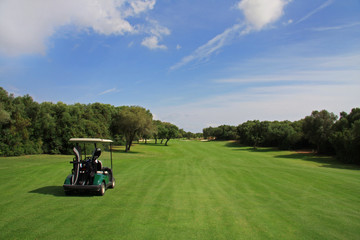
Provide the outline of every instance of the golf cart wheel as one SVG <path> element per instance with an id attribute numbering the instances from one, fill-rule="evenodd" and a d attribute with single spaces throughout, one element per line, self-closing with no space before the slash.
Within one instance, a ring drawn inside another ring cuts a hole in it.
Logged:
<path id="1" fill-rule="evenodd" d="M 113 176 L 112 179 L 111 186 L 109 188 L 113 189 L 115 186 L 115 179 Z"/>
<path id="2" fill-rule="evenodd" d="M 102 182 L 99 193 L 100 196 L 103 196 L 105 194 L 106 188 L 105 184 L 106 183 Z"/>

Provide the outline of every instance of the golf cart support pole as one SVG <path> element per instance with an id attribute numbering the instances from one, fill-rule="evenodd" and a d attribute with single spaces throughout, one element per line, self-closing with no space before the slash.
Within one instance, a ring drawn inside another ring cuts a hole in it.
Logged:
<path id="1" fill-rule="evenodd" d="M 111 168 L 113 171 L 113 167 L 112 156 L 112 143 L 110 143 L 110 150 L 111 164 Z"/>

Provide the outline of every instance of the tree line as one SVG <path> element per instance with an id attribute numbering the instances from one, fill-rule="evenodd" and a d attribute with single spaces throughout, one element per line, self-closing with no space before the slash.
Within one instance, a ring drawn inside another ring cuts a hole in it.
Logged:
<path id="1" fill-rule="evenodd" d="M 204 138 L 222 140 L 237 140 L 242 144 L 255 147 L 275 147 L 285 150 L 290 150 L 308 148 L 314 149 L 317 153 L 322 154 L 336 155 L 337 159 L 345 163 L 353 163 L 360 164 L 360 108 L 353 108 L 349 114 L 341 111 L 339 120 L 336 115 L 325 110 L 319 111 L 314 111 L 303 119 L 294 122 L 288 121 L 261 121 L 255 120 L 245 122 L 237 126 L 222 125 L 217 127 L 209 127 L 203 129 Z"/>
<path id="2" fill-rule="evenodd" d="M 181 133 L 187 133 L 173 124 L 157 120 L 155 121 L 150 111 L 144 108 L 137 106 L 122 106 L 116 107 L 112 105 L 99 103 L 87 104 L 83 104 L 77 103 L 72 105 L 68 105 L 61 102 L 55 103 L 48 102 L 38 103 L 28 95 L 15 97 L 0 87 L 0 130 L 1 134 L 0 143 L 0 156 L 14 156 L 26 154 L 38 154 L 42 153 L 53 154 L 67 154 L 71 153 L 71 144 L 67 141 L 73 137 L 83 137 L 110 138 L 114 140 L 116 144 L 125 145 L 125 151 L 130 151 L 133 141 L 140 139 L 148 139 L 153 137 L 162 141 L 166 139 L 165 146 L 171 138 L 182 137 Z"/>
<path id="3" fill-rule="evenodd" d="M 317 153 L 328 154 L 335 154 L 341 162 L 360 164 L 360 108 L 353 108 L 350 113 L 341 112 L 339 120 L 336 115 L 325 110 L 319 111 L 314 111 L 303 119 L 296 121 L 261 121 L 255 120 L 245 122 L 237 126 L 223 125 L 216 127 L 203 128 L 203 133 L 195 133 L 187 132 L 170 123 L 154 120 L 150 110 L 137 106 L 122 106 L 116 107 L 112 105 L 99 103 L 87 104 L 77 104 L 68 105 L 61 102 L 55 103 L 48 102 L 38 103 L 28 95 L 15 97 L 0 87 L 0 156 L 47 153 L 52 154 L 66 154 L 71 153 L 71 144 L 67 141 L 72 137 L 83 137 L 112 138 L 116 144 L 125 145 L 125 151 L 130 151 L 133 141 L 154 138 L 156 144 L 165 142 L 166 146 L 171 138 L 203 138 L 222 140 L 238 140 L 242 144 L 257 147 L 261 146 L 268 147 L 277 147 L 281 149 L 290 149 L 313 148 Z"/>

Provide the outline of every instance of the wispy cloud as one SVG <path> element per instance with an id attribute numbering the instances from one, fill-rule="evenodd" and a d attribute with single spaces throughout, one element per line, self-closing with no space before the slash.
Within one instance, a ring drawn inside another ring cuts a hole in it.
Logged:
<path id="1" fill-rule="evenodd" d="M 239 24 L 236 24 L 222 33 L 210 40 L 205 44 L 196 49 L 192 54 L 185 57 L 182 60 L 171 67 L 170 70 L 174 70 L 179 68 L 191 62 L 196 61 L 200 61 L 208 59 L 212 54 L 216 52 L 224 46 L 239 33 L 239 29 L 242 29 L 243 25 Z"/>
<path id="2" fill-rule="evenodd" d="M 315 9 L 310 12 L 306 15 L 296 22 L 296 24 L 304 21 L 309 18 L 313 15 L 325 8 L 329 6 L 334 3 L 335 0 L 328 0 L 321 5 Z"/>
<path id="3" fill-rule="evenodd" d="M 237 125 L 248 120 L 289 120 L 293 121 L 298 120 L 310 114 L 314 110 L 319 110 L 326 109 L 337 114 L 342 111 L 349 111 L 356 106 L 356 103 L 360 101 L 359 93 L 360 87 L 359 82 L 347 85 L 339 84 L 324 84 L 304 85 L 280 86 L 269 86 L 248 88 L 242 91 L 239 91 L 228 94 L 217 95 L 194 102 L 177 106 L 166 107 L 154 109 L 156 113 L 162 120 L 173 122 L 184 127 L 185 130 L 189 130 L 194 132 L 201 131 L 201 129 L 210 125 L 219 125 L 224 124 Z"/>
<path id="4" fill-rule="evenodd" d="M 283 14 L 283 9 L 286 4 L 290 2 L 290 0 L 275 0 L 271 1 L 265 0 L 242 0 L 237 3 L 235 7 L 241 11 L 242 11 L 245 17 L 245 23 L 241 24 L 235 24 L 231 27 L 227 29 L 210 40 L 205 44 L 199 47 L 191 54 L 183 58 L 177 63 L 170 67 L 170 70 L 175 70 L 191 62 L 208 60 L 211 55 L 218 52 L 222 48 L 228 44 L 230 44 L 233 39 L 237 37 L 246 35 L 253 31 L 259 31 L 261 30 L 270 24 L 278 20 Z"/>
<path id="5" fill-rule="evenodd" d="M 255 64 L 257 68 L 261 68 L 262 65 L 269 65 L 271 66 L 270 70 L 260 74 L 250 71 L 251 76 L 242 76 L 244 75 L 237 76 L 236 73 L 230 77 L 218 79 L 214 79 L 213 82 L 218 83 L 224 83 L 228 84 L 233 83 L 237 84 L 250 83 L 282 83 L 280 82 L 291 84 L 295 82 L 301 82 L 306 84 L 313 83 L 323 84 L 324 83 L 353 83 L 358 82 L 360 74 L 360 68 L 358 64 L 360 61 L 360 54 L 353 54 L 351 55 L 344 55 L 321 57 L 301 58 L 297 57 L 293 58 L 265 58 L 249 60 L 250 65 L 246 67 L 253 68 L 251 67 Z M 276 66 L 282 66 L 282 69 L 277 69 Z M 243 66 L 246 63 L 242 63 Z"/>
<path id="6" fill-rule="evenodd" d="M 224 124 L 237 125 L 245 121 L 254 119 L 265 120 L 298 120 L 310 114 L 314 110 L 326 109 L 337 114 L 341 111 L 350 111 L 360 100 L 360 84 L 359 80 L 360 70 L 358 63 L 360 59 L 360 54 L 308 57 L 296 57 L 292 58 L 286 57 L 253 59 L 248 62 L 241 62 L 241 66 L 251 70 L 244 75 L 244 71 L 231 66 L 223 71 L 233 76 L 226 78 L 214 79 L 206 84 L 220 90 L 210 96 L 187 103 L 154 109 L 156 113 L 162 120 L 176 123 L 182 126 L 187 130 L 198 131 L 205 127 Z M 260 75 L 257 71 L 263 64 L 270 67 Z"/>
<path id="7" fill-rule="evenodd" d="M 310 30 L 317 31 L 327 31 L 336 30 L 340 30 L 348 28 L 350 28 L 360 25 L 360 22 L 353 22 L 355 23 L 351 23 L 343 25 L 327 27 L 323 27 L 313 28 Z"/>
<path id="8" fill-rule="evenodd" d="M 305 71 L 295 72 L 277 75 L 269 75 L 255 76 L 247 78 L 236 78 L 218 79 L 213 82 L 220 83 L 261 83 L 288 82 L 286 83 L 295 82 L 303 82 L 307 83 L 320 82 L 328 82 L 326 83 L 333 82 L 331 83 L 340 82 L 353 82 L 358 81 L 360 74 L 360 70 L 343 70 L 321 71 Z"/>
<path id="9" fill-rule="evenodd" d="M 121 91 L 116 88 L 111 88 L 113 89 L 109 89 L 102 92 L 98 94 L 99 96 L 111 93 L 116 92 L 117 92 Z"/>

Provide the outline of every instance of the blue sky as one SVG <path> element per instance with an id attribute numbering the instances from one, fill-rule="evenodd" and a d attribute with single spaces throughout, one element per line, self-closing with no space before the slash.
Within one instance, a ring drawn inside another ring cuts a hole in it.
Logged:
<path id="1" fill-rule="evenodd" d="M 298 120 L 310 114 L 314 110 L 326 109 L 338 115 L 340 111 L 350 112 L 352 108 L 360 106 L 360 0 L 240 0 L 227 1 L 213 0 L 108 0 L 104 1 L 74 0 L 0 0 L 0 86 L 16 96 L 28 94 L 39 102 L 89 103 L 100 102 L 115 105 L 139 105 L 151 110 L 156 119 L 171 122 L 188 131 L 199 132 L 206 127 L 224 124 L 237 125 L 248 120 Z"/>

